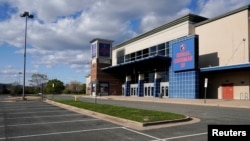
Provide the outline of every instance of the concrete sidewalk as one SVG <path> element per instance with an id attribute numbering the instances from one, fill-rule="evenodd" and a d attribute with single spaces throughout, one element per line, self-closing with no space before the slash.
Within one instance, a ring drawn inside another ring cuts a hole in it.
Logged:
<path id="1" fill-rule="evenodd" d="M 204 106 L 208 106 L 227 107 L 242 108 L 246 108 L 250 109 L 250 100 L 230 100 L 212 99 L 205 99 L 207 100 L 201 99 L 182 99 L 168 98 L 162 97 L 164 98 L 154 97 L 146 97 L 128 96 L 103 96 L 99 97 L 96 97 L 102 99 L 106 99 L 130 101 L 136 101 L 153 102 L 168 103 L 181 104 L 200 105 Z"/>
<path id="2" fill-rule="evenodd" d="M 213 99 L 205 99 L 207 100 L 201 99 L 182 99 L 170 98 L 162 97 L 164 98 L 154 97 L 146 97 L 128 96 L 97 96 L 98 99 L 109 99 L 114 100 L 133 101 L 154 102 L 165 103 L 184 104 L 196 105 L 207 106 L 227 107 L 240 108 L 246 108 L 250 109 L 250 100 L 231 100 Z M 5 100 L 14 102 L 15 101 L 22 101 L 22 97 L 7 97 Z M 37 100 L 41 100 L 41 97 L 39 96 L 26 96 L 27 100 L 28 101 Z M 93 96 L 89 96 L 83 95 L 85 96 L 78 95 L 79 97 L 96 98 Z M 71 95 L 72 97 L 75 95 Z"/>

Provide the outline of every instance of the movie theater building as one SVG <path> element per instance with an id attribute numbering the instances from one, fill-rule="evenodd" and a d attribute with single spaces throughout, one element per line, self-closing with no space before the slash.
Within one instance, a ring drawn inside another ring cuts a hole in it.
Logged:
<path id="1" fill-rule="evenodd" d="M 90 79 L 91 95 L 118 95 L 143 97 L 147 96 L 152 97 L 185 98 L 191 99 L 202 98 L 229 99 L 249 99 L 249 82 L 250 78 L 249 47 L 249 5 L 211 19 L 196 15 L 190 14 L 170 22 L 138 36 L 114 46 L 112 46 L 113 41 L 98 38 L 91 41 L 91 49 L 92 57 Z"/>

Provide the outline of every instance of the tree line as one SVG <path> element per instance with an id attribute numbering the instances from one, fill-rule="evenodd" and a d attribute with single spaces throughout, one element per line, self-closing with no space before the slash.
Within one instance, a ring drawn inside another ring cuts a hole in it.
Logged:
<path id="1" fill-rule="evenodd" d="M 61 80 L 55 79 L 48 80 L 47 75 L 36 73 L 34 73 L 34 75 L 33 73 L 30 81 L 29 79 L 30 85 L 25 87 L 25 94 L 63 94 L 61 93 L 68 94 L 85 94 L 86 92 L 86 84 L 78 82 L 79 81 L 72 81 L 68 84 L 64 84 Z M 18 95 L 22 94 L 22 85 L 18 84 L 14 83 L 16 84 L 8 85 L 4 85 L 0 87 L 0 94 L 7 94 Z"/>

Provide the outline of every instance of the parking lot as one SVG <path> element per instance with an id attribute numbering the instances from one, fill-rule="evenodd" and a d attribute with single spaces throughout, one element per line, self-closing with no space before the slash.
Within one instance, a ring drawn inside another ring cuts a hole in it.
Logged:
<path id="1" fill-rule="evenodd" d="M 17 102 L 1 101 L 0 126 L 0 140 L 9 140 L 18 141 L 22 140 L 29 141 L 60 140 L 60 141 L 79 140 L 117 140 L 122 141 L 135 140 L 139 141 L 140 140 L 144 141 L 147 140 L 159 140 L 161 139 L 138 131 L 137 131 L 121 126 L 99 119 L 91 117 L 70 111 L 48 104 L 39 100 L 34 101 L 19 101 Z"/>
<path id="2" fill-rule="evenodd" d="M 194 105 L 188 104 L 179 104 L 171 103 L 165 98 L 166 102 L 156 102 L 159 99 L 149 99 L 150 102 L 126 100 L 114 100 L 111 98 L 98 99 L 98 103 L 109 104 L 121 106 L 125 106 L 156 110 L 171 112 L 177 112 L 192 117 L 196 117 L 200 121 L 191 123 L 175 123 L 178 125 L 168 125 L 163 127 L 140 130 L 135 129 L 123 124 L 115 124 L 115 122 L 111 122 L 100 117 L 96 118 L 81 113 L 68 110 L 44 102 L 40 99 L 36 100 L 31 100 L 29 97 L 27 101 L 20 100 L 16 101 L 7 101 L 5 96 L 0 95 L 0 141 L 4 140 L 33 141 L 39 140 L 40 141 L 44 140 L 57 141 L 57 140 L 64 141 L 72 140 L 73 141 L 83 140 L 104 141 L 116 140 L 123 141 L 196 141 L 207 140 L 208 132 L 207 127 L 212 124 L 225 125 L 231 124 L 234 125 L 249 125 L 250 113 L 249 108 L 245 108 L 247 100 L 242 102 L 238 101 L 225 101 L 225 103 L 232 103 L 238 102 L 239 107 L 228 107 L 228 105 L 223 106 L 221 102 L 219 107 L 213 104 L 207 106 L 195 104 Z M 82 97 L 78 100 L 93 102 L 96 100 L 89 97 Z M 55 98 L 72 99 L 74 98 L 71 96 L 61 95 Z M 244 107 L 240 105 L 245 105 Z"/>

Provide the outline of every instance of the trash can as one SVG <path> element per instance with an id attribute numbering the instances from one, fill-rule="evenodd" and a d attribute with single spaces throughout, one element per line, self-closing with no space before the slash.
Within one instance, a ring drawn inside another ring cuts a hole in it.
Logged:
<path id="1" fill-rule="evenodd" d="M 159 98 L 162 98 L 163 96 L 163 94 L 161 93 L 159 93 Z"/>

